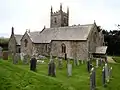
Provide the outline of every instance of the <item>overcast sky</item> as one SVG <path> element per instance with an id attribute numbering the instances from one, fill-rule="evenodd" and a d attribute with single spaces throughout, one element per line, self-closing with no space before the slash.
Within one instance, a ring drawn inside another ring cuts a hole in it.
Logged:
<path id="1" fill-rule="evenodd" d="M 104 29 L 109 30 L 116 29 L 118 28 L 114 25 L 116 24 L 120 24 L 120 1 L 118 0 L 0 0 L 0 37 L 2 36 L 9 37 L 11 33 L 11 27 L 13 26 L 15 29 L 15 33 L 18 34 L 25 34 L 23 33 L 27 30 L 25 29 L 29 29 L 32 31 L 39 30 L 40 32 L 44 26 L 45 25 L 48 29 L 50 26 L 50 12 L 51 4 L 53 7 L 53 11 L 59 10 L 60 3 L 62 3 L 63 7 L 63 9 L 66 13 L 67 9 L 67 5 L 69 8 L 69 12 L 70 16 L 69 21 L 69 25 L 78 24 L 86 24 L 93 23 L 95 19 L 97 25 L 99 25 Z"/>

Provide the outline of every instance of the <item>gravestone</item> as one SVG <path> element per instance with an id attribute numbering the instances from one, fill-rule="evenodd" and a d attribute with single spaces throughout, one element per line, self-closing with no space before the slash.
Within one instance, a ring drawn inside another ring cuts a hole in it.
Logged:
<path id="1" fill-rule="evenodd" d="M 8 51 L 3 51 L 3 57 L 2 55 L 3 59 L 4 60 L 8 60 Z"/>
<path id="2" fill-rule="evenodd" d="M 87 69 L 89 73 L 91 69 L 90 65 L 90 61 L 88 59 L 87 64 Z"/>
<path id="3" fill-rule="evenodd" d="M 74 61 L 74 66 L 78 66 L 79 64 L 79 62 L 77 58 L 75 58 Z"/>
<path id="4" fill-rule="evenodd" d="M 72 76 L 72 64 L 67 64 L 67 70 L 68 76 Z"/>
<path id="5" fill-rule="evenodd" d="M 55 65 L 54 60 L 50 60 L 49 64 L 48 65 L 48 75 L 51 76 L 55 77 L 56 75 L 56 69 Z"/>
<path id="6" fill-rule="evenodd" d="M 0 48 L 0 58 L 2 58 L 2 52 L 3 48 L 1 46 Z"/>
<path id="7" fill-rule="evenodd" d="M 62 69 L 63 65 L 62 64 L 62 59 L 58 59 L 58 68 L 61 69 Z"/>
<path id="8" fill-rule="evenodd" d="M 109 78 L 113 77 L 112 76 L 112 67 L 110 67 L 109 70 Z"/>
<path id="9" fill-rule="evenodd" d="M 28 64 L 29 62 L 29 55 L 24 55 L 23 62 L 24 64 Z"/>
<path id="10" fill-rule="evenodd" d="M 19 53 L 15 53 L 17 54 L 13 55 L 13 64 L 17 64 L 20 59 L 20 54 Z"/>
<path id="11" fill-rule="evenodd" d="M 36 63 L 37 61 L 35 57 L 33 57 L 32 59 L 31 57 L 30 64 L 30 70 L 35 71 L 36 71 Z"/>
<path id="12" fill-rule="evenodd" d="M 105 72 L 105 68 L 103 66 L 102 75 L 102 83 L 105 88 L 106 82 Z"/>
<path id="13" fill-rule="evenodd" d="M 95 90 L 96 86 L 96 76 L 95 69 L 93 68 L 91 69 L 90 78 L 90 90 Z"/>
<path id="14" fill-rule="evenodd" d="M 81 64 L 85 63 L 83 62 L 85 61 L 81 60 Z"/>
<path id="15" fill-rule="evenodd" d="M 109 82 L 109 75 L 108 66 L 106 62 L 105 67 L 105 77 L 107 82 Z"/>
<path id="16" fill-rule="evenodd" d="M 96 58 L 96 66 L 98 69 L 99 62 L 98 58 L 97 60 Z"/>

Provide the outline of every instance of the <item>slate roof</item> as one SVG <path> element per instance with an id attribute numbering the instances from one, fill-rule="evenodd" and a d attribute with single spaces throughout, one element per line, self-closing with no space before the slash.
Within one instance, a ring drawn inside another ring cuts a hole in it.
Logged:
<path id="1" fill-rule="evenodd" d="M 17 45 L 21 45 L 21 41 L 20 41 L 23 35 L 20 35 L 16 34 L 14 35 L 17 43 Z"/>
<path id="2" fill-rule="evenodd" d="M 107 46 L 98 46 L 100 47 L 96 47 L 96 52 L 94 53 L 101 54 L 106 54 L 107 48 Z"/>
<path id="3" fill-rule="evenodd" d="M 29 32 L 28 33 L 28 34 L 33 42 L 36 43 L 50 43 L 52 39 L 53 40 L 87 40 L 87 38 L 91 30 L 94 25 L 95 24 L 89 24 L 85 25 L 71 26 L 65 27 L 51 28 L 46 28 L 40 32 L 41 31 Z"/>

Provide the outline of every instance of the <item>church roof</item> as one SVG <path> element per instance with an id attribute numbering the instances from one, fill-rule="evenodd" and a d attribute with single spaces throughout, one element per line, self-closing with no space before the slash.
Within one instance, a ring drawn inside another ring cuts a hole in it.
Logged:
<path id="1" fill-rule="evenodd" d="M 16 34 L 14 35 L 17 43 L 17 45 L 21 45 L 21 42 L 20 41 L 23 35 L 20 35 Z"/>
<path id="2" fill-rule="evenodd" d="M 107 48 L 107 46 L 98 46 L 100 47 L 96 47 L 96 52 L 94 53 L 101 54 L 106 54 Z"/>
<path id="3" fill-rule="evenodd" d="M 50 43 L 52 39 L 53 40 L 87 40 L 89 34 L 91 30 L 94 25 L 95 24 L 85 24 L 87 25 L 83 25 L 71 26 L 65 27 L 51 28 L 46 28 L 40 32 L 41 31 L 37 31 L 28 33 L 28 34 L 33 42 L 36 43 Z"/>

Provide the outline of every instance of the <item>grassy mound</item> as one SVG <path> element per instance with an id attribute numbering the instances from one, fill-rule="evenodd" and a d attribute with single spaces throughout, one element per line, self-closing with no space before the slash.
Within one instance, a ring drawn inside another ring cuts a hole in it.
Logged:
<path id="1" fill-rule="evenodd" d="M 0 90 L 68 90 L 68 86 L 64 86 L 61 82 L 56 81 L 54 78 L 38 74 L 37 73 L 25 70 L 10 63 L 9 62 L 0 60 Z"/>
<path id="2" fill-rule="evenodd" d="M 87 71 L 85 62 L 84 64 L 80 64 L 79 66 L 75 66 L 73 65 L 72 71 L 72 75 L 73 76 L 69 77 L 67 75 L 66 61 L 63 61 L 63 68 L 61 69 L 58 68 L 58 63 L 56 60 L 56 77 L 51 77 L 47 76 L 48 72 L 48 60 L 46 60 L 44 64 L 37 64 L 37 72 L 35 72 L 29 71 L 29 65 L 23 65 L 23 63 L 18 63 L 20 64 L 13 65 L 10 60 L 6 61 L 0 60 L 0 90 L 88 90 L 90 89 L 90 85 L 89 74 Z M 118 63 L 114 63 L 116 64 L 111 63 L 108 65 L 113 67 L 112 74 L 112 76 L 109 83 L 108 82 L 107 87 L 104 88 L 102 84 L 102 67 L 100 67 L 96 68 L 96 90 L 120 90 L 120 82 L 119 84 L 120 78 L 120 70 L 119 72 L 120 64 Z M 95 67 L 95 62 L 93 62 L 93 63 Z M 120 60 L 119 58 L 118 60 Z"/>

